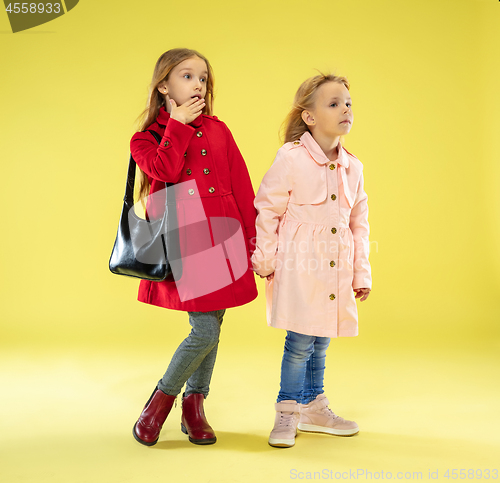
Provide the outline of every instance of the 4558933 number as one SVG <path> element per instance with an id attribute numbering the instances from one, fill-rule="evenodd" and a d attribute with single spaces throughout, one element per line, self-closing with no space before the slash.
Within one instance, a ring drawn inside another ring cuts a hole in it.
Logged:
<path id="1" fill-rule="evenodd" d="M 6 6 L 6 11 L 10 13 L 24 13 L 22 14 L 31 13 L 61 13 L 62 8 L 60 3 L 46 3 L 48 4 L 40 3 L 9 3 L 7 7 Z"/>
<path id="2" fill-rule="evenodd" d="M 498 469 L 451 469 L 447 469 L 443 475 L 444 478 L 451 479 L 490 479 L 497 480 L 499 477 L 499 473 Z"/>

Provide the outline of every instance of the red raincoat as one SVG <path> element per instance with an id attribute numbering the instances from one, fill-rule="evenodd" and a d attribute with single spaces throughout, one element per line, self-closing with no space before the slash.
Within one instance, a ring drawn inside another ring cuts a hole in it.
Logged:
<path id="1" fill-rule="evenodd" d="M 130 147 L 132 155 L 138 166 L 146 173 L 151 184 L 150 195 L 165 188 L 165 182 L 173 183 L 196 182 L 195 189 L 184 189 L 181 183 L 177 198 L 177 210 L 180 225 L 189 218 L 189 208 L 196 197 L 201 202 L 206 218 L 215 220 L 210 224 L 209 246 L 214 251 L 208 250 L 191 265 L 183 259 L 183 274 L 180 280 L 167 280 L 160 282 L 140 281 L 138 301 L 175 310 L 205 312 L 243 305 L 255 299 L 258 295 L 250 259 L 255 247 L 255 230 L 256 210 L 253 204 L 255 196 L 246 165 L 228 127 L 215 116 L 200 115 L 194 121 L 187 125 L 170 118 L 169 113 L 162 107 L 156 121 L 146 129 L 156 131 L 163 137 L 160 146 L 150 132 L 138 132 L 132 137 Z M 183 281 L 202 277 L 203 270 L 214 275 L 214 284 L 222 271 L 226 273 L 226 286 L 201 296 L 186 299 L 179 295 L 177 284 L 181 287 Z M 214 265 L 211 254 L 224 244 L 214 229 L 216 219 L 225 221 L 229 218 L 238 221 L 241 225 L 239 236 L 232 248 L 219 249 L 224 265 Z M 198 237 L 186 235 L 190 231 L 180 228 L 181 254 L 197 251 Z M 195 271 L 200 270 L 199 277 Z"/>

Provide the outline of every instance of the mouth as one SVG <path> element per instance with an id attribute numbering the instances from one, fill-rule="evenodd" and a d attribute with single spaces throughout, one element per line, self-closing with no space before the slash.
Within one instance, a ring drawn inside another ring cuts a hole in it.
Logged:
<path id="1" fill-rule="evenodd" d="M 341 123 L 350 123 L 350 121 L 348 120 L 344 120 L 346 121 L 342 121 Z"/>
<path id="2" fill-rule="evenodd" d="M 196 98 L 201 99 L 201 96 L 199 95 L 195 95 L 190 98 Z"/>

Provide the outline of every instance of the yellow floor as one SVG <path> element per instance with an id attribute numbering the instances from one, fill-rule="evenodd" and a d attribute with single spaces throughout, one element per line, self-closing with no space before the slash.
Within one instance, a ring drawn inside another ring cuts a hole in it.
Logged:
<path id="1" fill-rule="evenodd" d="M 293 448 L 279 449 L 268 446 L 267 438 L 273 422 L 281 353 L 265 349 L 260 351 L 221 346 L 212 384 L 212 391 L 206 403 L 206 413 L 219 438 L 214 446 L 198 446 L 191 444 L 180 430 L 180 405 L 174 408 L 165 425 L 157 445 L 150 448 L 139 445 L 132 437 L 132 427 L 162 370 L 168 355 L 157 353 L 152 357 L 127 348 L 113 349 L 80 348 L 65 351 L 16 348 L 4 349 L 1 358 L 0 482 L 5 483 L 30 482 L 43 483 L 187 481 L 192 482 L 274 482 L 302 480 L 339 480 L 412 479 L 452 481 L 452 470 L 466 470 L 465 479 L 485 479 L 489 468 L 491 481 L 495 481 L 492 470 L 500 467 L 499 352 L 494 343 L 444 348 L 414 348 L 413 352 L 385 348 L 377 344 L 368 351 L 354 339 L 349 342 L 333 340 L 327 359 L 325 391 L 335 412 L 358 423 L 361 431 L 357 436 L 346 438 L 300 432 Z"/>

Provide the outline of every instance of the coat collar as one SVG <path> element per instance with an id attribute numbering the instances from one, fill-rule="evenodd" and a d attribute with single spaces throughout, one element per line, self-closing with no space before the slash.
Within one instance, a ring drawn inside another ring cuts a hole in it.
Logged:
<path id="1" fill-rule="evenodd" d="M 300 142 L 302 143 L 309 153 L 318 164 L 325 164 L 331 162 L 327 157 L 321 148 L 312 136 L 310 132 L 306 131 L 300 138 Z M 345 168 L 349 168 L 349 160 L 346 152 L 339 141 L 338 153 L 338 157 L 336 160 L 339 164 Z"/>
<path id="2" fill-rule="evenodd" d="M 167 124 L 168 120 L 170 117 L 170 115 L 166 110 L 164 106 L 162 106 L 159 111 L 159 113 L 157 119 L 158 124 L 165 125 Z M 190 123 L 187 125 L 198 128 L 202 126 L 203 122 L 203 114 L 201 114 L 195 119 Z"/>

